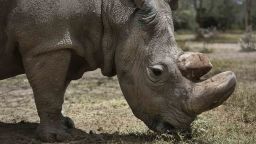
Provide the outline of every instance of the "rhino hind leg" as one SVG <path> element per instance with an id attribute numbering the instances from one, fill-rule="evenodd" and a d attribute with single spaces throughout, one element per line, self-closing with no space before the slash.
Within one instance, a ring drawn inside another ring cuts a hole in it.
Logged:
<path id="1" fill-rule="evenodd" d="M 66 50 L 56 51 L 47 53 L 42 55 L 39 55 L 31 57 L 24 57 L 23 60 L 26 73 L 29 81 L 34 93 L 35 101 L 39 117 L 40 117 L 40 123 L 37 129 L 37 133 L 39 137 L 42 141 L 49 142 L 64 141 L 70 137 L 69 130 L 74 127 L 74 125 L 71 119 L 63 116 L 61 112 L 62 110 L 62 105 L 64 101 L 64 95 L 66 88 L 70 81 L 66 79 L 69 67 L 71 56 L 70 51 Z"/>
<path id="2" fill-rule="evenodd" d="M 17 48 L 12 52 L 14 53 L 2 54 L 0 52 L 0 80 L 1 80 L 15 76 L 20 74 L 24 74 L 24 69 L 22 63 L 21 56 Z"/>

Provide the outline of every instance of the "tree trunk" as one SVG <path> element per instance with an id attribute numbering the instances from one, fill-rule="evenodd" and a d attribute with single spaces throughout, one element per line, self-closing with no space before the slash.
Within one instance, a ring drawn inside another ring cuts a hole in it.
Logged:
<path id="1" fill-rule="evenodd" d="M 254 1 L 250 0 L 245 0 L 245 4 L 244 2 L 245 8 L 245 33 L 240 40 L 240 44 L 242 51 L 248 51 L 246 52 L 252 51 L 256 51 L 256 43 L 253 36 L 252 23 L 252 2 Z"/>
<path id="2" fill-rule="evenodd" d="M 246 32 L 248 32 L 252 31 L 252 12 L 251 14 L 252 10 L 252 0 L 246 0 L 245 3 L 245 28 Z"/>

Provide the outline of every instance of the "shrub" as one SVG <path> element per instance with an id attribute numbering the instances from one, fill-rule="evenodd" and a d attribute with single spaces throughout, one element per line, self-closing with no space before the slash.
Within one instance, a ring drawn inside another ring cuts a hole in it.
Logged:
<path id="1" fill-rule="evenodd" d="M 245 52 L 256 51 L 256 41 L 253 36 L 252 32 L 248 32 L 244 35 L 243 35 L 239 42 L 240 43 L 241 51 Z"/>

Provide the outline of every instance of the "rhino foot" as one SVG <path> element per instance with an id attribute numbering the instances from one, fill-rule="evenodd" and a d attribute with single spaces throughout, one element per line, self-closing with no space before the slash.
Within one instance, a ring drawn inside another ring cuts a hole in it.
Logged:
<path id="1" fill-rule="evenodd" d="M 67 140 L 71 138 L 70 130 L 73 128 L 74 128 L 74 122 L 68 117 L 64 117 L 60 120 L 62 121 L 56 121 L 49 123 L 43 123 L 38 126 L 37 130 L 37 134 L 41 141 L 42 140 L 44 142 L 62 142 Z"/>
<path id="2" fill-rule="evenodd" d="M 71 129 L 75 127 L 75 125 L 72 119 L 68 117 L 64 117 L 62 122 L 63 122 L 64 125 L 69 129 Z"/>

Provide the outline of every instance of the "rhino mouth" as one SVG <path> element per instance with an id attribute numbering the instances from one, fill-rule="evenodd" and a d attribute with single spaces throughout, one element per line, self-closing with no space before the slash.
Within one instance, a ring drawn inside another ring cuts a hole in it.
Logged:
<path id="1" fill-rule="evenodd" d="M 175 131 L 176 129 L 172 124 L 166 121 L 161 120 L 157 119 L 154 119 L 152 123 L 148 124 L 146 123 L 147 126 L 152 130 L 158 133 L 170 133 Z"/>
<path id="2" fill-rule="evenodd" d="M 160 133 L 172 133 L 177 130 L 176 129 L 172 124 L 171 124 L 167 122 L 161 122 L 163 123 L 159 123 L 156 128 L 156 131 Z"/>
<path id="3" fill-rule="evenodd" d="M 189 127 L 181 128 L 177 128 L 173 125 L 170 123 L 166 121 L 164 121 L 162 122 L 157 124 L 154 130 L 156 132 L 160 134 L 167 134 L 174 135 L 178 133 L 179 131 L 182 134 L 186 134 L 190 132 L 191 130 L 191 128 Z"/>
<path id="4" fill-rule="evenodd" d="M 192 94 L 189 99 L 185 104 L 187 109 L 185 109 L 186 113 L 183 114 L 186 115 L 186 119 L 187 119 L 186 123 L 179 123 L 178 125 L 174 125 L 171 123 L 166 121 L 162 121 L 157 124 L 154 131 L 162 133 L 173 134 L 177 132 L 178 131 L 182 132 L 186 132 L 190 127 L 189 127 L 191 121 L 192 123 L 193 116 L 195 119 L 195 116 L 205 111 L 211 110 L 212 109 L 220 105 L 229 98 L 232 93 L 234 92 L 236 85 L 236 77 L 234 73 L 229 71 L 228 72 L 224 72 L 216 75 L 204 81 L 198 83 L 194 83 Z"/>

